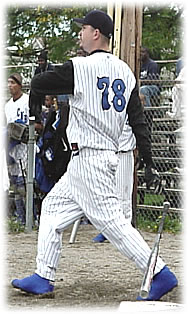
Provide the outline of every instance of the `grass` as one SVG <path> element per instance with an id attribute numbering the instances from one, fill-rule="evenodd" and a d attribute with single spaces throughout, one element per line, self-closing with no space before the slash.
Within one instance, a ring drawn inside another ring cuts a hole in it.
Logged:
<path id="1" fill-rule="evenodd" d="M 138 214 L 137 217 L 137 228 L 138 228 L 145 231 L 153 232 L 157 232 L 159 227 L 161 216 L 160 216 L 155 220 L 151 219 L 153 218 L 148 218 L 140 214 Z M 181 233 L 182 229 L 182 222 L 177 218 L 171 218 L 170 216 L 166 216 L 164 223 L 164 225 L 163 230 L 167 232 L 175 234 L 177 233 Z"/>
<path id="2" fill-rule="evenodd" d="M 7 219 L 7 224 L 8 232 L 13 233 L 17 233 L 24 232 L 25 230 L 25 226 L 23 225 L 19 222 L 15 220 L 15 217 L 11 217 Z"/>
<path id="3" fill-rule="evenodd" d="M 136 217 L 137 223 L 137 227 L 140 229 L 147 231 L 153 232 L 157 232 L 160 222 L 160 220 L 162 212 L 150 210 L 143 209 L 138 212 Z M 180 233 L 182 230 L 182 222 L 180 217 L 177 213 L 173 213 L 171 212 L 166 216 L 163 229 L 164 231 L 176 234 L 176 233 Z M 149 205 L 158 206 L 162 206 L 165 199 L 164 195 L 157 195 L 153 194 L 145 193 L 144 198 L 144 205 L 151 206 Z M 138 193 L 137 198 L 137 202 L 139 205 L 139 200 L 140 196 Z"/>
<path id="4" fill-rule="evenodd" d="M 164 195 L 157 195 L 153 194 L 145 193 L 144 198 L 144 204 L 147 205 L 145 204 L 150 205 L 161 206 L 161 203 L 162 205 L 165 199 Z M 138 193 L 137 196 L 137 203 L 139 204 L 140 195 Z"/>
<path id="5" fill-rule="evenodd" d="M 137 214 L 137 228 L 142 230 L 156 233 L 158 229 L 160 221 L 161 216 L 159 216 L 156 220 L 150 219 L 146 217 L 141 214 Z M 165 219 L 164 226 L 163 230 L 167 232 L 175 234 L 177 233 L 181 233 L 182 229 L 182 224 L 179 219 L 175 218 L 171 219 L 168 215 Z M 22 225 L 14 219 L 12 218 L 8 218 L 7 223 L 8 228 L 8 232 L 13 233 L 20 233 L 25 231 L 25 226 Z"/>

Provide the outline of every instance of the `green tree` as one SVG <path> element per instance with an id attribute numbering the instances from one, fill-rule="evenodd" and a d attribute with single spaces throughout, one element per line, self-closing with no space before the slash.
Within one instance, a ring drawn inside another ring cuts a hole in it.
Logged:
<path id="1" fill-rule="evenodd" d="M 5 28 L 7 34 L 6 47 L 14 47 L 14 50 L 8 50 L 9 60 L 9 64 L 20 63 L 30 62 L 36 59 L 36 54 L 41 49 L 34 49 L 33 45 L 35 38 L 42 38 L 46 50 L 47 48 L 50 61 L 57 63 L 62 63 L 75 54 L 78 47 L 77 41 L 79 29 L 77 25 L 72 20 L 75 16 L 80 17 L 84 16 L 94 6 L 86 5 L 83 7 L 79 6 L 65 7 L 55 7 L 43 5 L 30 5 L 26 7 L 17 6 L 9 6 L 6 12 L 7 16 Z M 143 13 L 143 29 L 142 44 L 150 49 L 151 55 L 154 59 L 174 59 L 181 55 L 182 29 L 182 17 L 183 9 L 179 6 L 170 6 L 160 7 L 152 5 L 153 6 L 144 6 Z M 97 8 L 105 10 L 107 7 L 95 6 Z"/>
<path id="2" fill-rule="evenodd" d="M 83 17 L 91 8 L 90 6 L 80 7 L 54 7 L 42 6 L 29 6 L 28 7 L 12 6 L 7 9 L 7 37 L 6 46 L 15 48 L 12 50 L 8 50 L 10 60 L 10 64 L 14 63 L 15 57 L 20 57 L 20 61 L 23 62 L 33 61 L 33 56 L 34 58 L 40 49 L 33 49 L 33 43 L 36 38 L 42 38 L 44 44 L 44 48 L 48 50 L 50 60 L 57 63 L 66 61 L 69 57 L 75 54 L 78 46 L 77 42 L 79 29 L 77 25 L 72 20 L 74 16 Z"/>
<path id="3" fill-rule="evenodd" d="M 147 47 L 150 51 L 151 57 L 157 60 L 162 60 L 177 59 L 182 54 L 183 26 L 183 8 L 180 6 L 172 6 L 160 7 L 152 5 L 151 7 L 145 6 L 143 12 L 143 19 L 142 42 L 143 46 Z"/>

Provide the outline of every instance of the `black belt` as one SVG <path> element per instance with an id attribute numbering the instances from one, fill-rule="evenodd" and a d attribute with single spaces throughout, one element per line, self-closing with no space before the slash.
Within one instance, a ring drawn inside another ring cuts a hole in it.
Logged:
<path id="1" fill-rule="evenodd" d="M 127 153 L 127 151 L 121 151 L 123 150 L 119 151 L 116 151 L 115 154 L 123 153 Z"/>

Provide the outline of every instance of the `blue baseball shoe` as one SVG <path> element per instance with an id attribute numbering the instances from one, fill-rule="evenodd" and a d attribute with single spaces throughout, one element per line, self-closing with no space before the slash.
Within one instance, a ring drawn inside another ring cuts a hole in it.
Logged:
<path id="1" fill-rule="evenodd" d="M 101 243 L 105 241 L 106 239 L 107 241 L 106 237 L 103 237 L 105 236 L 101 233 L 99 234 L 94 238 L 93 238 L 92 242 Z"/>
<path id="2" fill-rule="evenodd" d="M 143 298 L 139 296 L 137 298 L 138 301 L 155 301 L 160 300 L 161 297 L 169 292 L 178 285 L 178 282 L 176 276 L 171 272 L 167 266 L 165 266 L 162 270 L 153 277 L 153 279 L 149 293 L 148 297 L 147 298 Z"/>
<path id="3" fill-rule="evenodd" d="M 11 282 L 13 287 L 17 289 L 19 289 L 28 293 L 39 295 L 47 294 L 48 293 L 53 292 L 54 288 L 55 287 L 51 284 L 50 283 L 48 279 L 43 278 L 37 274 L 36 273 L 28 277 L 26 277 L 20 280 L 19 279 L 15 279 Z"/>

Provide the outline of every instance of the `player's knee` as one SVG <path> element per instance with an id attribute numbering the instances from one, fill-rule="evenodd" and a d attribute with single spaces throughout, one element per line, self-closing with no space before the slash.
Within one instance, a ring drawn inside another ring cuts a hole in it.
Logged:
<path id="1" fill-rule="evenodd" d="M 123 212 L 116 216 L 107 217 L 103 219 L 103 217 L 98 217 L 97 219 L 93 219 L 93 217 L 89 218 L 90 222 L 102 233 L 104 232 L 108 232 L 113 233 L 114 228 L 117 229 L 121 230 L 123 228 L 127 228 L 127 226 L 131 225 L 131 221 L 130 217 L 126 217 Z"/>

